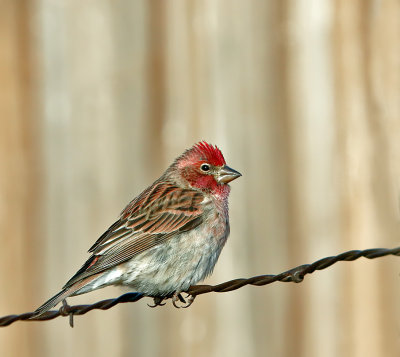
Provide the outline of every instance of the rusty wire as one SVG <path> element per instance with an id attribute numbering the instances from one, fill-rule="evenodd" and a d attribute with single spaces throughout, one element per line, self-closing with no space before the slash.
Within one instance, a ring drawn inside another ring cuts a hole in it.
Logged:
<path id="1" fill-rule="evenodd" d="M 238 289 L 246 285 L 263 286 L 278 281 L 299 283 L 303 281 L 305 275 L 310 274 L 317 270 L 322 270 L 340 261 L 353 261 L 361 257 L 369 259 L 373 259 L 389 255 L 400 256 L 400 247 L 390 249 L 380 248 L 361 250 L 353 250 L 342 253 L 336 256 L 325 257 L 311 264 L 301 265 L 276 275 L 262 275 L 253 277 L 246 279 L 237 279 L 225 282 L 214 286 L 206 285 L 198 285 L 190 287 L 187 293 L 194 297 L 203 294 L 213 292 L 226 292 Z M 117 298 L 100 301 L 91 305 L 76 305 L 74 306 L 64 305 L 58 310 L 49 311 L 38 317 L 30 318 L 35 314 L 32 312 L 25 313 L 18 315 L 11 315 L 0 317 L 0 327 L 8 326 L 14 322 L 22 320 L 35 321 L 41 321 L 50 320 L 60 316 L 69 316 L 71 328 L 73 325 L 73 316 L 82 315 L 92 310 L 97 309 L 106 310 L 120 303 L 135 302 L 145 297 L 142 293 L 127 293 Z"/>

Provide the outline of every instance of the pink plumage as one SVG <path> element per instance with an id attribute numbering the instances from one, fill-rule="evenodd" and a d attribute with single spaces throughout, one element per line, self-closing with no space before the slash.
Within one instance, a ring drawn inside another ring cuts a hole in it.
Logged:
<path id="1" fill-rule="evenodd" d="M 68 281 L 60 292 L 37 309 L 35 316 L 41 315 L 67 297 L 86 293 L 110 285 L 124 285 L 147 296 L 153 297 L 156 305 L 160 305 L 163 299 L 171 297 L 175 306 L 182 292 L 211 274 L 229 234 L 228 199 L 230 189 L 228 183 L 242 175 L 236 171 L 228 167 L 221 152 L 217 147 L 203 141 L 196 144 L 177 158 L 161 177 L 128 204 L 118 219 L 95 243 L 89 250 L 92 255 L 73 277 Z M 189 299 L 188 307 L 194 300 Z"/>

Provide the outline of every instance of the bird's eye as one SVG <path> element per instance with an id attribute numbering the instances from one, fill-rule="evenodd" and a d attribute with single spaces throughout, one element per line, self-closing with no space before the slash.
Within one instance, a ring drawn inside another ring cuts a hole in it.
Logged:
<path id="1" fill-rule="evenodd" d="M 210 165 L 208 164 L 202 164 L 200 168 L 203 172 L 208 172 L 210 169 Z"/>

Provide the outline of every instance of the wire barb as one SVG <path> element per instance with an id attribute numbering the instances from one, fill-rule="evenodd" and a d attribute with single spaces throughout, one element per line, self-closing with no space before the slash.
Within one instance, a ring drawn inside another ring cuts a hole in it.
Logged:
<path id="1" fill-rule="evenodd" d="M 247 285 L 262 286 L 270 284 L 278 281 L 299 283 L 303 281 L 306 275 L 311 274 L 317 270 L 323 270 L 340 261 L 353 261 L 362 257 L 369 259 L 373 259 L 391 255 L 396 256 L 400 256 L 400 247 L 390 249 L 380 248 L 361 250 L 353 250 L 342 253 L 336 256 L 325 257 L 311 264 L 301 265 L 276 275 L 262 275 L 253 277 L 246 279 L 237 279 L 225 282 L 214 286 L 206 285 L 200 285 L 192 286 L 186 291 L 193 299 L 199 295 L 212 292 L 227 292 L 235 290 Z M 62 316 L 68 316 L 71 328 L 73 326 L 73 317 L 76 315 L 82 315 L 92 310 L 98 309 L 103 310 L 107 310 L 120 303 L 135 302 L 145 297 L 142 293 L 127 293 L 116 298 L 100 301 L 91 305 L 79 305 L 71 306 L 64 302 L 62 307 L 58 310 L 48 311 L 39 317 L 31 318 L 34 314 L 33 312 L 24 313 L 19 315 L 11 315 L 0 317 L 0 327 L 5 327 L 17 321 L 44 321 L 53 319 Z"/>

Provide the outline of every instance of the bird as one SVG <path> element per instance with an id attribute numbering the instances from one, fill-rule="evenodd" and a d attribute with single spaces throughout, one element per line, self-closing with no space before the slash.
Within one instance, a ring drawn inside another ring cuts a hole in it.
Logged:
<path id="1" fill-rule="evenodd" d="M 174 306 L 179 307 L 177 302 L 187 303 L 186 307 L 190 306 L 195 297 L 188 295 L 188 302 L 180 294 L 211 274 L 230 233 L 228 207 L 229 183 L 242 175 L 237 171 L 227 166 L 223 155 L 218 147 L 201 140 L 178 156 L 162 175 L 151 185 L 135 198 L 124 208 L 119 217 L 93 245 L 89 250 L 91 256 L 63 287 L 61 291 L 35 310 L 32 317 L 39 317 L 59 303 L 66 304 L 66 298 L 86 293 L 111 285 L 128 287 L 132 290 L 154 299 L 154 303 L 151 307 L 162 305 L 165 299 L 171 298 Z"/>

